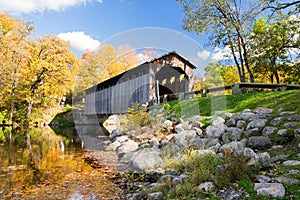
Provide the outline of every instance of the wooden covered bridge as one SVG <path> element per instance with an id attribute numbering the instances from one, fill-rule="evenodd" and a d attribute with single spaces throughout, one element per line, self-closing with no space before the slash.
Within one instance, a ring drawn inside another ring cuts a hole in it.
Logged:
<path id="1" fill-rule="evenodd" d="M 134 103 L 144 104 L 150 102 L 158 103 L 161 96 L 168 94 L 179 94 L 193 91 L 194 82 L 193 81 L 193 70 L 197 67 L 174 51 L 148 62 L 146 62 L 134 68 L 109 79 L 94 86 L 86 90 L 85 105 L 84 115 L 106 115 L 126 113 L 128 109 Z"/>

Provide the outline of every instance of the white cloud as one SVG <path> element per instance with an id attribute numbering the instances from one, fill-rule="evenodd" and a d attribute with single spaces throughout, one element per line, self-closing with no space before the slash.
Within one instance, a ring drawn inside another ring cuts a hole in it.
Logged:
<path id="1" fill-rule="evenodd" d="M 91 36 L 87 35 L 83 32 L 82 31 L 78 32 L 73 31 L 73 32 L 62 33 L 58 34 L 58 37 L 66 41 L 70 41 L 72 47 L 78 50 L 84 51 L 88 49 L 92 51 L 99 47 L 100 43 L 99 41 L 92 38 Z"/>
<path id="2" fill-rule="evenodd" d="M 212 55 L 212 59 L 215 60 L 219 61 L 220 60 L 227 60 L 231 58 L 232 57 L 230 48 L 227 46 L 223 49 L 217 47 L 215 48 L 213 53 Z"/>
<path id="3" fill-rule="evenodd" d="M 202 59 L 203 60 L 207 60 L 210 55 L 210 52 L 206 50 L 199 50 L 197 53 L 198 57 Z"/>
<path id="4" fill-rule="evenodd" d="M 60 11 L 70 7 L 79 5 L 83 4 L 83 5 L 87 3 L 85 2 L 90 2 L 95 1 L 99 3 L 103 3 L 103 0 L 1 0 L 0 3 L 0 12 L 6 11 L 12 14 L 17 14 L 35 12 L 42 12 L 46 10 Z"/>

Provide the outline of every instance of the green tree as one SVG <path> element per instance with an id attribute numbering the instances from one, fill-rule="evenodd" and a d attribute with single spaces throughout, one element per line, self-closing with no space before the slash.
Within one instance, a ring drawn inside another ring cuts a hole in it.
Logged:
<path id="1" fill-rule="evenodd" d="M 299 52 L 300 42 L 299 34 L 300 30 L 300 18 L 294 15 L 286 17 L 282 13 L 275 17 L 272 15 L 273 23 L 267 23 L 263 17 L 256 21 L 254 25 L 253 32 L 251 36 L 252 42 L 253 55 L 251 60 L 254 66 L 254 70 L 258 75 L 263 73 L 269 77 L 272 84 L 274 81 L 274 76 L 277 83 L 280 83 L 282 78 L 280 78 L 280 72 L 278 72 L 278 65 L 282 70 L 290 65 L 282 65 L 285 63 L 291 63 L 294 59 L 293 57 L 294 51 Z M 286 73 L 284 76 L 289 76 L 289 72 L 285 69 Z"/>
<path id="2" fill-rule="evenodd" d="M 220 86 L 224 85 L 222 77 L 220 72 L 222 67 L 218 62 L 210 62 L 205 68 L 205 87 L 208 88 Z"/>
<path id="3" fill-rule="evenodd" d="M 224 47 L 228 45 L 230 49 L 235 64 L 238 70 L 239 77 L 241 82 L 245 82 L 247 80 L 245 74 L 248 73 L 250 81 L 254 83 L 254 76 L 251 69 L 249 61 L 249 51 L 250 51 L 247 38 L 250 31 L 251 26 L 255 20 L 256 17 L 260 12 L 266 2 L 265 0 L 261 1 L 249 2 L 234 0 L 204 0 L 200 1 L 196 0 L 177 0 L 182 5 L 185 17 L 184 20 L 184 27 L 186 30 L 201 34 L 205 32 L 210 33 L 210 38 L 211 44 L 209 45 Z M 247 4 L 247 9 L 245 5 L 245 4 Z"/>

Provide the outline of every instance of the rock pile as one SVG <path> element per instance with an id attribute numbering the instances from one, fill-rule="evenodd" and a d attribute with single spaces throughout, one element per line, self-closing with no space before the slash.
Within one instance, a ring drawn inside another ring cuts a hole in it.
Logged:
<path id="1" fill-rule="evenodd" d="M 120 161 L 128 166 L 125 171 L 132 173 L 159 173 L 162 175 L 161 179 L 169 177 L 174 185 L 184 183 L 188 178 L 185 174 L 175 175 L 176 169 L 164 169 L 164 164 L 161 155 L 162 148 L 167 147 L 173 151 L 175 156 L 180 158 L 182 150 L 191 149 L 195 153 L 200 156 L 211 153 L 222 156 L 226 153 L 230 153 L 236 155 L 243 155 L 246 159 L 247 165 L 257 167 L 263 170 L 269 167 L 284 161 L 281 165 L 290 166 L 300 165 L 300 161 L 296 160 L 286 160 L 290 156 L 284 154 L 272 157 L 271 158 L 267 150 L 282 148 L 282 146 L 272 143 L 272 138 L 280 138 L 284 140 L 288 140 L 295 137 L 300 137 L 300 115 L 290 111 L 274 111 L 273 109 L 260 107 L 253 110 L 247 109 L 240 113 L 236 114 L 221 112 L 209 119 L 209 125 L 205 127 L 201 124 L 202 116 L 197 115 L 186 120 L 178 119 L 163 119 L 160 126 L 166 133 L 162 138 L 149 133 L 153 127 L 143 127 L 138 135 L 135 131 L 130 131 L 123 134 L 121 129 L 113 130 L 110 136 L 111 143 L 107 146 L 107 150 L 116 151 Z M 295 184 L 300 181 L 297 179 L 289 178 L 289 174 L 300 172 L 296 170 L 291 170 L 283 176 L 275 177 L 275 172 L 266 172 L 266 176 L 257 176 L 254 185 L 254 189 L 258 194 L 268 196 L 273 198 L 286 196 L 284 184 Z M 217 191 L 217 195 L 221 198 L 241 199 L 245 195 L 245 191 L 238 191 L 229 187 L 226 191 Z M 199 184 L 198 190 L 208 192 L 216 189 L 214 182 L 207 182 Z M 163 192 L 156 192 L 148 195 L 148 199 L 163 199 Z M 132 198 L 134 197 L 138 198 L 138 194 L 134 194 Z"/>

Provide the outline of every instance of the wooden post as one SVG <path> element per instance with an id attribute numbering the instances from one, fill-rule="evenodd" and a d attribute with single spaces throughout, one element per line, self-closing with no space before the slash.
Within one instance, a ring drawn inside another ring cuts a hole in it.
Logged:
<path id="1" fill-rule="evenodd" d="M 232 87 L 232 95 L 236 95 L 240 94 L 240 89 L 239 91 L 240 87 L 239 89 L 239 84 L 234 84 Z"/>
<path id="2" fill-rule="evenodd" d="M 160 100 L 159 87 L 159 80 L 156 81 L 157 85 L 156 83 L 157 93 L 157 104 L 160 105 Z"/>

